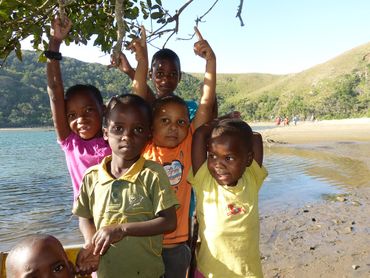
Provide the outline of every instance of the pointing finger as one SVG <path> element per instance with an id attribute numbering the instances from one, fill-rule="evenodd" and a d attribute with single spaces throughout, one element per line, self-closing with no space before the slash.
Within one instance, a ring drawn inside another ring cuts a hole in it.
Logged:
<path id="1" fill-rule="evenodd" d="M 141 29 L 141 41 L 144 42 L 146 41 L 146 31 L 144 26 L 142 24 Z"/>
<path id="2" fill-rule="evenodd" d="M 204 40 L 199 30 L 196 26 L 194 26 L 194 30 L 196 35 L 197 35 L 198 39 L 198 41 Z"/>

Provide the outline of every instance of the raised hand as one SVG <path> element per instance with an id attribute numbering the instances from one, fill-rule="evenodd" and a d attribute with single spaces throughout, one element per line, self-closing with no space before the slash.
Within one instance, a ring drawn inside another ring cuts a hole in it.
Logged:
<path id="1" fill-rule="evenodd" d="M 137 61 L 146 59 L 147 61 L 147 52 L 146 35 L 146 31 L 144 26 L 141 26 L 141 36 L 138 38 L 133 39 L 131 43 L 128 45 L 127 49 L 130 50 L 135 53 L 135 57 Z"/>
<path id="2" fill-rule="evenodd" d="M 67 37 L 69 31 L 70 31 L 72 24 L 70 20 L 69 20 L 66 16 L 63 23 L 60 18 L 61 17 L 55 17 L 52 22 L 51 25 L 52 29 L 51 27 L 50 33 L 51 35 L 55 40 L 62 41 Z"/>
<path id="3" fill-rule="evenodd" d="M 197 36 L 198 40 L 194 45 L 194 50 L 195 54 L 207 60 L 207 61 L 216 59 L 215 55 L 212 49 L 206 40 L 204 40 L 200 32 L 196 26 L 194 28 L 196 36 Z"/>
<path id="4" fill-rule="evenodd" d="M 96 255 L 102 255 L 115 243 L 121 240 L 126 236 L 124 232 L 123 225 L 121 224 L 116 224 L 112 225 L 103 227 L 97 231 L 94 235 L 92 239 L 92 244 L 94 245 L 94 249 L 93 254 Z"/>

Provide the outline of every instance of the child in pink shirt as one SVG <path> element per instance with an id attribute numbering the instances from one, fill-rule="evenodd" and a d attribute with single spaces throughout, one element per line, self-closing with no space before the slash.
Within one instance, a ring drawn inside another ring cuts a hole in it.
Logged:
<path id="1" fill-rule="evenodd" d="M 68 89 L 64 95 L 64 91 L 60 66 L 61 55 L 58 51 L 63 40 L 67 35 L 71 27 L 71 23 L 68 18 L 62 23 L 60 18 L 55 18 L 52 23 L 51 34 L 48 51 L 45 51 L 45 55 L 48 59 L 47 64 L 47 73 L 48 91 L 51 109 L 54 125 L 56 131 L 58 142 L 65 153 L 68 169 L 72 179 L 74 196 L 74 201 L 78 196 L 83 175 L 86 169 L 101 162 L 104 157 L 111 154 L 111 150 L 107 143 L 103 138 L 102 129 L 102 119 L 104 108 L 103 100 L 100 91 L 92 85 L 75 85 Z"/>

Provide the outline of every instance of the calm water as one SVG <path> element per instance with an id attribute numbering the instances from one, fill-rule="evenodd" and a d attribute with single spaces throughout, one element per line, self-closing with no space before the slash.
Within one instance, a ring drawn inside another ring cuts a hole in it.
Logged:
<path id="1" fill-rule="evenodd" d="M 72 188 L 65 162 L 63 153 L 57 144 L 54 131 L 0 131 L 0 250 L 7 250 L 21 237 L 31 233 L 40 232 L 53 234 L 65 244 L 82 243 L 82 238 L 78 229 L 78 220 L 71 215 L 72 201 Z M 340 192 L 347 187 L 354 178 L 365 166 L 354 161 L 345 161 L 317 151 L 279 147 L 280 148 L 265 148 L 265 159 L 264 164 L 270 173 L 260 192 L 260 202 L 261 212 L 265 213 L 271 210 L 281 209 L 292 206 L 297 207 L 309 202 L 319 200 L 323 194 Z M 363 179 L 365 184 L 369 179 L 368 177 Z"/>

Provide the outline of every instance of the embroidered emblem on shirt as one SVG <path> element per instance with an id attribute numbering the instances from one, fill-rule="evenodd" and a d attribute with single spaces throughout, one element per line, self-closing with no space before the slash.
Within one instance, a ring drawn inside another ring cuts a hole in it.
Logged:
<path id="1" fill-rule="evenodd" d="M 235 204 L 228 204 L 227 209 L 227 216 L 235 215 L 240 214 L 244 214 L 246 212 L 244 208 L 242 207 L 236 207 Z"/>
<path id="2" fill-rule="evenodd" d="M 144 197 L 143 196 L 134 194 L 135 195 L 130 195 L 128 199 L 128 203 L 129 203 L 126 209 L 126 210 L 134 208 L 140 205 Z"/>
<path id="3" fill-rule="evenodd" d="M 183 171 L 183 166 L 179 160 L 173 160 L 172 163 L 164 163 L 164 165 L 163 166 L 165 170 L 170 181 L 171 186 L 175 186 L 180 183 L 182 177 Z"/>

